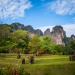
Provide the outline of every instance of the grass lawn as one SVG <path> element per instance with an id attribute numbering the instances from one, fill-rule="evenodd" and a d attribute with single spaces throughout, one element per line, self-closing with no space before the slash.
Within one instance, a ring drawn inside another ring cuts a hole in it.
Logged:
<path id="1" fill-rule="evenodd" d="M 23 66 L 25 70 L 31 74 L 32 75 L 75 75 L 75 61 L 69 61 L 69 56 L 67 55 L 62 56 L 64 55 L 45 55 L 36 57 L 35 55 L 34 60 L 34 64 L 30 64 L 28 61 L 28 56 L 30 56 L 30 54 L 25 55 L 27 54 L 21 54 L 21 59 L 17 59 L 17 54 L 0 54 L 0 67 L 7 66 L 5 65 L 19 66 Z M 21 60 L 22 58 L 25 58 L 26 62 L 27 63 L 22 65 L 21 62 Z"/>

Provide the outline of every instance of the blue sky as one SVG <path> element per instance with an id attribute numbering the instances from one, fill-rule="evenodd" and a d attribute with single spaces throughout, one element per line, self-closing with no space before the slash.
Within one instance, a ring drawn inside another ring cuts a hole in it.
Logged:
<path id="1" fill-rule="evenodd" d="M 50 28 L 51 31 L 53 27 L 57 25 L 59 25 L 63 26 L 63 27 L 66 32 L 67 36 L 71 36 L 69 35 L 74 34 L 75 36 L 75 0 L 7 0 L 3 1 L 5 0 L 0 0 L 0 22 L 6 23 L 10 24 L 14 22 L 18 22 L 24 24 L 25 26 L 28 25 L 32 25 L 34 29 L 38 29 L 38 28 L 42 30 L 43 32 L 48 28 Z"/>

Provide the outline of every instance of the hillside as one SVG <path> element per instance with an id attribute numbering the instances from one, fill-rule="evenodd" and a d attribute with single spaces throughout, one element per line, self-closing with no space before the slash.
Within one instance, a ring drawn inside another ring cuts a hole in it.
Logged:
<path id="1" fill-rule="evenodd" d="M 39 36 L 49 36 L 54 40 L 55 44 L 59 44 L 64 45 L 67 43 L 68 43 L 68 39 L 75 39 L 75 36 L 73 35 L 70 36 L 72 37 L 68 37 L 67 38 L 66 33 L 63 28 L 63 27 L 58 25 L 54 27 L 53 28 L 51 33 L 49 28 L 46 30 L 45 30 L 44 34 L 40 29 L 36 29 L 36 30 L 30 25 L 25 26 L 25 25 L 15 22 L 15 23 L 10 24 L 13 26 L 13 30 L 21 29 L 24 30 L 28 31 L 28 33 L 32 34 L 30 35 L 34 34 L 37 34 Z"/>

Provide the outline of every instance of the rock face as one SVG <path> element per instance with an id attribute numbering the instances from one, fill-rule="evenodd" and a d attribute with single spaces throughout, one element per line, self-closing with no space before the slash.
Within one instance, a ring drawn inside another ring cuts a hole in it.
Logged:
<path id="1" fill-rule="evenodd" d="M 43 36 L 43 32 L 41 30 L 37 29 L 36 31 L 35 29 L 35 34 L 37 34 L 39 36 Z"/>
<path id="2" fill-rule="evenodd" d="M 63 27 L 59 26 L 55 26 L 52 31 L 51 36 L 54 40 L 56 44 L 63 44 L 65 43 L 61 40 L 66 36 L 65 30 L 64 32 Z"/>
<path id="3" fill-rule="evenodd" d="M 64 42 L 66 45 L 70 39 L 75 39 L 75 36 L 73 35 L 72 34 L 70 38 L 66 37 L 66 32 L 64 31 L 62 26 L 57 26 L 53 27 L 52 31 L 51 33 L 49 27 L 44 33 L 43 35 L 43 33 L 40 29 L 36 29 L 36 30 L 30 25 L 25 26 L 22 24 L 16 22 L 11 24 L 13 26 L 13 30 L 15 30 L 20 29 L 28 31 L 28 32 L 32 37 L 35 33 L 36 34 L 39 36 L 44 36 L 42 35 L 47 36 L 49 36 L 54 40 L 55 44 L 63 44 L 64 46 Z"/>
<path id="4" fill-rule="evenodd" d="M 25 26 L 24 30 L 28 31 L 30 34 L 37 34 L 39 36 L 43 36 L 43 33 L 40 29 L 34 30 L 32 26 L 30 25 L 26 26 Z"/>
<path id="5" fill-rule="evenodd" d="M 48 28 L 44 33 L 45 36 L 50 36 L 50 29 Z"/>
<path id="6" fill-rule="evenodd" d="M 65 31 L 64 31 L 62 26 L 57 26 L 53 27 L 52 32 L 51 33 L 49 29 L 47 29 L 44 33 L 44 35 L 48 35 L 49 36 L 54 40 L 55 44 L 64 44 L 63 40 L 62 40 L 66 35 Z"/>
<path id="7" fill-rule="evenodd" d="M 73 35 L 71 35 L 70 39 L 71 39 L 75 40 L 75 36 Z"/>
<path id="8" fill-rule="evenodd" d="M 22 24 L 16 22 L 11 24 L 13 26 L 13 30 L 21 29 L 24 30 L 29 31 L 27 32 L 31 35 L 37 34 L 39 36 L 43 36 L 43 33 L 40 29 L 34 30 L 34 28 L 30 25 L 25 26 Z"/>
<path id="9" fill-rule="evenodd" d="M 35 31 L 31 25 L 27 25 L 29 26 L 25 26 L 24 29 L 25 30 L 29 32 L 30 33 L 35 33 Z"/>
<path id="10" fill-rule="evenodd" d="M 13 30 L 22 29 L 24 28 L 24 25 L 16 22 L 11 24 L 13 26 Z"/>
<path id="11" fill-rule="evenodd" d="M 36 34 L 39 36 L 43 36 L 43 32 L 39 29 L 34 30 L 32 26 L 30 25 L 26 26 L 25 26 L 24 30 L 27 30 L 29 33 Z"/>

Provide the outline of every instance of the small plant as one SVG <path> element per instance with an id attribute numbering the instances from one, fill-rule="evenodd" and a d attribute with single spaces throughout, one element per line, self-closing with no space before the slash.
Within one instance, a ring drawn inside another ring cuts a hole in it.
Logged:
<path id="1" fill-rule="evenodd" d="M 2 68 L 0 68 L 0 75 L 2 75 Z"/>
<path id="2" fill-rule="evenodd" d="M 24 71 L 24 68 L 22 67 L 19 69 L 20 75 L 30 75 L 28 72 Z"/>
<path id="3" fill-rule="evenodd" d="M 30 75 L 30 73 L 26 72 L 23 67 L 19 67 L 15 68 L 17 67 L 13 67 L 10 65 L 7 66 L 2 68 L 0 68 L 0 75 Z"/>

